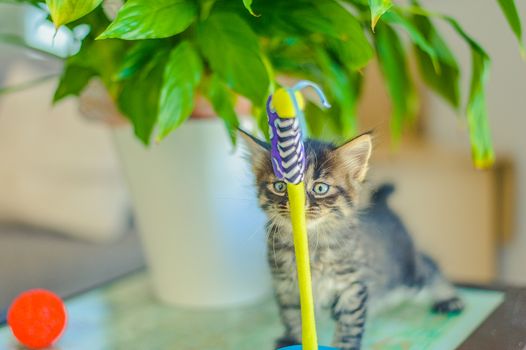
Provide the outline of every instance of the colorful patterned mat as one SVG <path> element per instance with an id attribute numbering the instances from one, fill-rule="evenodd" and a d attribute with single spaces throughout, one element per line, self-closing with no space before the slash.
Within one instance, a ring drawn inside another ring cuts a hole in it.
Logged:
<path id="1" fill-rule="evenodd" d="M 196 311 L 170 307 L 157 303 L 152 296 L 146 274 L 138 274 L 75 298 L 68 302 L 69 325 L 63 337 L 53 350 L 228 350 L 271 350 L 275 337 L 281 333 L 282 328 L 278 319 L 277 308 L 271 299 L 259 304 L 234 310 L 212 311 Z M 459 316 L 443 316 L 430 314 L 428 304 L 404 304 L 378 314 L 368 322 L 363 349 L 376 350 L 453 350 L 503 301 L 503 293 L 472 289 L 459 289 L 466 304 L 466 310 Z M 329 345 L 332 332 L 332 324 L 326 315 L 319 315 L 320 333 L 320 343 Z M 20 350 L 6 326 L 0 328 L 0 350 Z"/>

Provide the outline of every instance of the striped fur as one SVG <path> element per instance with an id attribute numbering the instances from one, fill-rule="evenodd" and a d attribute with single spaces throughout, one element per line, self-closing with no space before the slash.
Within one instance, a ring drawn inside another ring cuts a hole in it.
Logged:
<path id="1" fill-rule="evenodd" d="M 365 328 L 367 316 L 374 305 L 403 289 L 412 293 L 426 290 L 430 292 L 434 302 L 433 310 L 437 312 L 461 312 L 462 305 L 450 283 L 443 278 L 437 266 L 430 258 L 416 250 L 408 233 L 400 219 L 389 208 L 386 201 L 393 188 L 389 186 L 384 186 L 371 194 L 364 190 L 363 183 L 371 150 L 371 140 L 369 135 L 363 135 L 338 148 L 333 145 L 310 140 L 305 141 L 307 165 L 304 179 L 307 191 L 306 207 L 314 297 L 318 307 L 328 307 L 336 324 L 333 346 L 342 350 L 359 349 Z M 278 179 L 274 177 L 268 148 L 246 138 L 254 160 L 253 167 L 256 177 L 260 205 L 267 214 L 268 258 L 273 277 L 275 294 L 285 331 L 282 337 L 278 339 L 277 347 L 301 343 L 301 326 L 294 254 L 286 193 L 280 193 L 272 186 Z M 322 195 L 315 192 L 314 186 L 321 182 L 330 185 L 330 190 Z"/>

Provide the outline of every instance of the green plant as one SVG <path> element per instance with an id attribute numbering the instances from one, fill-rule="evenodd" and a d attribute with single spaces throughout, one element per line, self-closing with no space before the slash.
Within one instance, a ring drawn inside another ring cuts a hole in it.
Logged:
<path id="1" fill-rule="evenodd" d="M 108 19 L 101 6 L 102 0 L 46 0 L 51 17 L 57 27 L 65 25 L 71 28 L 87 23 L 91 28 L 78 53 L 65 59 L 64 70 L 54 97 L 55 102 L 69 95 L 78 95 L 92 77 L 99 76 L 123 113 L 133 124 L 136 134 L 146 145 L 150 142 L 152 133 L 156 130 L 156 140 L 160 140 L 186 120 L 193 111 L 195 94 L 205 95 L 223 120 L 234 142 L 238 121 L 233 106 L 236 93 L 250 99 L 262 131 L 266 132 L 264 112 L 265 97 L 274 88 L 276 73 L 314 80 L 322 85 L 334 106 L 322 119 L 313 117 L 321 112 L 313 105 L 308 105 L 308 127 L 314 136 L 323 136 L 320 122 L 337 137 L 349 137 L 356 133 L 356 108 L 361 89 L 362 79 L 361 70 L 377 55 L 392 102 L 392 133 L 398 138 L 405 127 L 413 121 L 418 109 L 418 97 L 408 65 L 409 50 L 399 36 L 404 31 L 410 40 L 421 75 L 426 84 L 457 110 L 464 106 L 469 128 L 474 162 L 477 167 L 490 166 L 494 159 L 485 103 L 485 86 L 489 68 L 489 57 L 480 45 L 468 35 L 453 18 L 427 11 L 416 0 L 406 7 L 387 0 L 127 0 L 113 20 Z M 462 99 L 459 86 L 460 70 L 454 55 L 432 22 L 446 21 L 466 42 L 472 52 L 471 85 L 468 93 Z M 521 23 L 513 0 L 497 0 L 520 44 L 523 53 Z M 39 6 L 39 0 L 24 1 Z"/>

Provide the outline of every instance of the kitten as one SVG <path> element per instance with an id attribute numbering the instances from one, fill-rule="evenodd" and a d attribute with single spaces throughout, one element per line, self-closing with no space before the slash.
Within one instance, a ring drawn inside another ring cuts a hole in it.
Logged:
<path id="1" fill-rule="evenodd" d="M 384 299 L 392 290 L 402 287 L 417 291 L 424 289 L 429 291 L 434 301 L 432 311 L 440 313 L 459 313 L 464 307 L 452 286 L 442 275 L 436 264 L 427 256 L 417 251 L 403 224 L 387 205 L 386 200 L 393 187 L 388 185 L 382 187 L 372 194 L 365 207 L 363 185 L 372 148 L 371 135 L 364 134 L 339 147 L 332 144 L 309 140 L 305 141 L 307 164 L 305 183 L 307 191 L 306 211 L 314 298 L 317 306 L 328 307 L 336 324 L 333 346 L 343 350 L 360 349 L 368 309 L 375 300 Z M 284 335 L 277 340 L 277 348 L 301 343 L 301 326 L 299 296 L 289 209 L 285 183 L 277 179 L 273 173 L 268 145 L 248 135 L 243 133 L 250 152 L 260 205 L 267 215 L 268 255 L 276 297 L 285 331 Z"/>

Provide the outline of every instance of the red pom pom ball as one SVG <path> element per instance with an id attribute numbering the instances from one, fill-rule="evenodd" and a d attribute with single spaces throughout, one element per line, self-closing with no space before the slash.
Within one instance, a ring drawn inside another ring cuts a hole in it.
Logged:
<path id="1" fill-rule="evenodd" d="M 8 312 L 7 321 L 13 334 L 18 340 L 22 344 L 31 349 L 40 349 L 48 347 L 54 344 L 60 337 L 65 329 L 67 318 L 66 308 L 61 298 L 49 291 L 41 289 L 36 289 L 27 291 L 19 295 L 12 304 Z"/>

